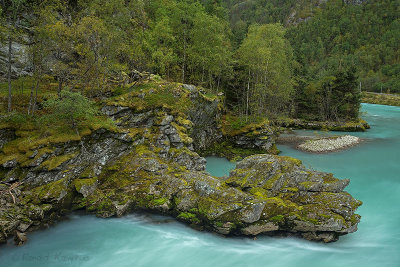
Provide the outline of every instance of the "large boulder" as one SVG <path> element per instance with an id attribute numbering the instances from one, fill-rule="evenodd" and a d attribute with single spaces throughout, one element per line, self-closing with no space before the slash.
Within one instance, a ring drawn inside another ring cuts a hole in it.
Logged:
<path id="1" fill-rule="evenodd" d="M 330 174 L 308 170 L 297 160 L 287 157 L 274 156 L 265 154 L 248 157 L 241 161 L 225 181 L 200 171 L 184 171 L 179 168 L 179 164 L 163 162 L 150 150 L 140 156 L 133 153 L 120 160 L 100 177 L 100 187 L 88 198 L 91 203 L 87 208 L 102 217 L 119 216 L 136 209 L 157 211 L 169 214 L 198 228 L 207 229 L 223 234 L 257 235 L 262 233 L 275 234 L 288 233 L 298 235 L 310 240 L 335 241 L 341 235 L 356 231 L 360 216 L 354 213 L 362 203 L 343 190 L 349 181 L 336 179 Z M 131 206 L 122 213 L 118 211 L 118 206 L 128 202 Z M 153 168 L 143 167 L 151 164 Z"/>

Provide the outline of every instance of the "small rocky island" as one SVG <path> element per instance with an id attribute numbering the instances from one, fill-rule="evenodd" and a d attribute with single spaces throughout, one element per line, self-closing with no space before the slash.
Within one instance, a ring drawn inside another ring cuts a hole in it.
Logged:
<path id="1" fill-rule="evenodd" d="M 213 231 L 225 235 L 295 235 L 311 240 L 329 242 L 337 240 L 339 236 L 356 231 L 360 218 L 355 212 L 362 203 L 343 190 L 350 181 L 337 179 L 330 174 L 306 169 L 298 159 L 273 155 L 278 130 L 265 122 L 247 125 L 240 129 L 233 129 L 227 121 L 218 96 L 212 97 L 204 95 L 201 89 L 192 86 L 149 79 L 129 92 L 106 99 L 102 102 L 102 113 L 115 122 L 113 127 L 93 126 L 73 137 L 28 134 L 32 129 L 17 129 L 9 125 L 2 125 L 0 132 L 1 147 L 0 164 L 1 177 L 0 192 L 0 243 L 14 236 L 17 244 L 26 242 L 26 233 L 53 224 L 65 215 L 76 210 L 83 210 L 104 218 L 123 215 L 136 211 L 146 211 L 169 215 L 189 224 L 196 229 Z M 227 153 L 232 157 L 236 154 L 247 155 L 227 177 L 217 178 L 205 172 L 205 155 L 215 152 Z"/>
<path id="2" fill-rule="evenodd" d="M 329 152 L 340 150 L 353 146 L 360 143 L 360 138 L 355 136 L 347 135 L 337 136 L 321 138 L 314 139 L 308 140 L 298 146 L 299 149 L 304 150 L 310 152 L 320 153 Z"/>
<path id="3" fill-rule="evenodd" d="M 300 133 L 292 133 L 280 135 L 276 140 L 277 143 L 282 144 L 289 145 L 296 149 L 308 152 L 315 153 L 326 153 L 338 151 L 346 149 L 355 146 L 360 143 L 362 139 L 358 137 L 350 135 L 343 135 L 327 136 L 323 137 L 315 135 L 308 135 L 310 134 L 303 135 Z"/>

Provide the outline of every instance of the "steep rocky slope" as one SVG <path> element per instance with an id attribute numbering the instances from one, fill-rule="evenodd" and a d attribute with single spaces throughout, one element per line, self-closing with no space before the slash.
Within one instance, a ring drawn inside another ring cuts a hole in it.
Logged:
<path id="1" fill-rule="evenodd" d="M 198 229 L 205 229 L 226 235 L 230 234 L 255 235 L 263 233 L 274 234 L 295 234 L 311 240 L 334 241 L 341 235 L 356 231 L 360 216 L 354 213 L 361 202 L 356 200 L 343 190 L 349 181 L 336 179 L 332 175 L 305 169 L 297 159 L 266 154 L 253 155 L 242 160 L 228 177 L 216 178 L 205 172 L 206 160 L 195 151 L 205 151 L 214 144 L 229 144 L 232 151 L 240 153 L 246 150 L 265 152 L 274 146 L 275 129 L 266 124 L 251 125 L 235 131 L 226 131 L 219 97 L 203 95 L 202 90 L 192 86 L 153 80 L 120 95 L 103 101 L 102 112 L 115 122 L 115 127 L 110 129 L 100 128 L 89 130 L 74 139 L 65 139 L 49 136 L 30 138 L 29 132 L 18 129 L 4 128 L 0 130 L 1 143 L 0 168 L 0 241 L 5 242 L 10 236 L 15 236 L 16 242 L 22 244 L 26 238 L 24 232 L 31 231 L 55 222 L 63 215 L 74 210 L 85 210 L 101 217 L 120 216 L 136 210 L 151 211 L 170 215 L 188 223 Z"/>

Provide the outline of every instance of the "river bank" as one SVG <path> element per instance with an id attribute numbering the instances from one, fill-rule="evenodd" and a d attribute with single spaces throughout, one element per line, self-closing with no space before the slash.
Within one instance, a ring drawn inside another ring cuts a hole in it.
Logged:
<path id="1" fill-rule="evenodd" d="M 362 92 L 362 102 L 364 103 L 377 104 L 393 106 L 400 106 L 400 95 L 396 94 L 377 93 L 371 92 Z"/>

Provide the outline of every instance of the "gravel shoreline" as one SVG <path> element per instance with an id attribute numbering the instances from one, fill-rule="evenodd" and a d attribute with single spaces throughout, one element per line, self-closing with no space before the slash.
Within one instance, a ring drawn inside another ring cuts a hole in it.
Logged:
<path id="1" fill-rule="evenodd" d="M 359 137 L 348 135 L 336 137 L 329 137 L 312 140 L 308 140 L 301 144 L 297 146 L 298 149 L 309 152 L 320 153 L 331 152 L 351 147 L 355 145 L 360 143 L 361 139 Z"/>

